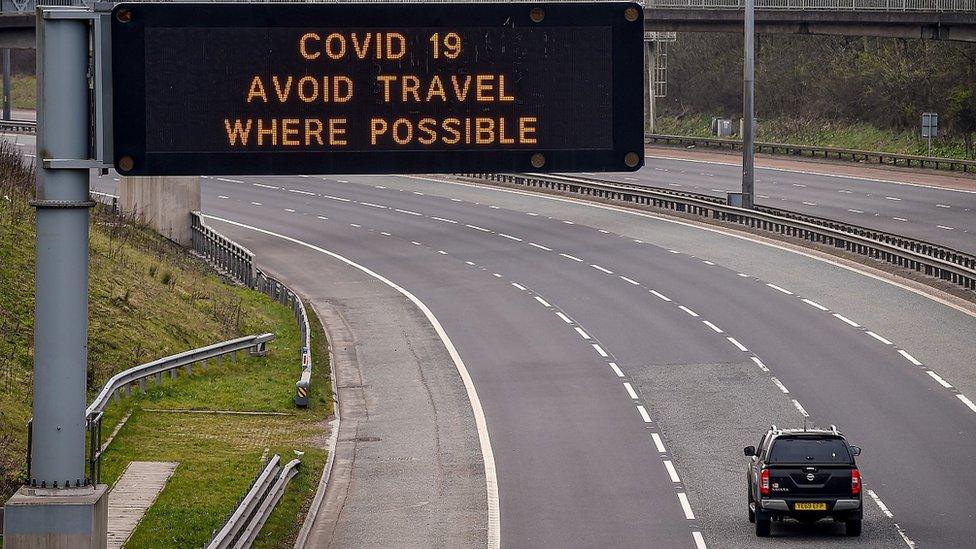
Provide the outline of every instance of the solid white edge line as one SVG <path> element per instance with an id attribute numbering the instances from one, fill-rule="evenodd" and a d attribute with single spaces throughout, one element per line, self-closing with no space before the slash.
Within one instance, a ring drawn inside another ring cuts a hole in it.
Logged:
<path id="1" fill-rule="evenodd" d="M 663 443 L 661 436 L 657 433 L 651 433 L 651 436 L 656 448 L 659 453 L 666 453 L 666 449 Z"/>
<path id="2" fill-rule="evenodd" d="M 466 390 L 475 419 L 486 477 L 487 509 L 487 548 L 496 549 L 500 547 L 500 521 L 498 487 L 494 457 L 485 415 L 473 381 L 458 351 L 435 315 L 421 300 L 405 289 L 383 276 L 343 256 L 315 245 L 281 234 L 227 219 L 207 214 L 201 214 L 205 218 L 219 221 L 282 239 L 327 255 L 365 273 L 386 284 L 406 297 L 421 310 L 445 346 L 457 369 Z"/>
<path id="3" fill-rule="evenodd" d="M 866 490 L 868 494 L 874 501 L 884 515 L 888 518 L 893 518 L 893 515 L 890 510 L 882 501 L 872 489 Z"/>
<path id="4" fill-rule="evenodd" d="M 693 512 L 689 501 L 686 493 L 680 491 L 677 495 L 679 502 L 684 513 L 686 519 L 690 520 L 694 520 L 695 516 Z"/>
<path id="5" fill-rule="evenodd" d="M 976 404 L 963 394 L 956 394 L 957 398 L 960 400 L 976 414 Z"/>
<path id="6" fill-rule="evenodd" d="M 898 352 L 907 360 L 916 366 L 920 366 L 923 364 L 905 350 L 899 350 Z"/>
<path id="7" fill-rule="evenodd" d="M 674 483 L 679 483 L 681 482 L 676 470 L 671 460 L 663 460 L 664 465 L 667 471 L 671 481 Z"/>
<path id="8" fill-rule="evenodd" d="M 636 407 L 642 419 L 646 423 L 651 423 L 652 421 L 646 409 L 643 405 L 639 405 Z"/>
<path id="9" fill-rule="evenodd" d="M 707 549 L 702 533 L 699 531 L 693 531 L 692 534 L 696 547 L 696 549 Z"/>
<path id="10" fill-rule="evenodd" d="M 623 384 L 630 397 L 634 400 L 638 400 L 640 398 L 639 397 L 629 382 L 624 382 Z"/>
<path id="11" fill-rule="evenodd" d="M 620 378 L 624 378 L 625 376 L 616 363 L 612 362 L 608 362 L 609 365 L 616 375 Z"/>

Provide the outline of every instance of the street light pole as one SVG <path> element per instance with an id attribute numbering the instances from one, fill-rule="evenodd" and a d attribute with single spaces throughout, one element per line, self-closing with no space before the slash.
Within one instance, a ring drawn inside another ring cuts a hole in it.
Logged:
<path id="1" fill-rule="evenodd" d="M 745 0 L 744 27 L 743 106 L 742 138 L 743 142 L 742 173 L 742 207 L 752 209 L 754 204 L 754 135 L 755 131 L 754 122 L 754 87 L 755 81 L 754 59 L 755 55 L 754 50 L 755 31 L 754 26 L 754 0 Z"/>

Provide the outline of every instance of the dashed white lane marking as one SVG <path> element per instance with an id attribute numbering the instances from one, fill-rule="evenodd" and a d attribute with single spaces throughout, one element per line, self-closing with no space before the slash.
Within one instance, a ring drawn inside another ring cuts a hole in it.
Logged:
<path id="1" fill-rule="evenodd" d="M 413 194 L 423 196 L 424 194 L 424 193 L 417 191 L 412 191 Z"/>
<path id="2" fill-rule="evenodd" d="M 524 241 L 520 238 L 503 233 L 497 233 L 498 236 L 504 238 L 519 242 L 520 242 Z"/>
<path id="3" fill-rule="evenodd" d="M 529 245 L 542 250 L 551 252 L 553 249 L 533 242 L 529 242 Z"/>
<path id="4" fill-rule="evenodd" d="M 291 213 L 295 213 L 295 210 L 290 208 L 284 208 L 284 211 Z"/>
<path id="5" fill-rule="evenodd" d="M 394 210 L 399 213 L 403 213 L 408 215 L 419 216 L 423 216 L 423 214 L 413 211 L 400 209 L 398 208 Z"/>
<path id="6" fill-rule="evenodd" d="M 257 187 L 271 189 L 275 189 L 275 190 L 279 189 L 279 187 L 271 185 L 264 184 L 258 183 L 252 183 L 252 185 Z"/>
<path id="7" fill-rule="evenodd" d="M 652 421 L 646 409 L 643 405 L 637 405 L 637 409 L 642 419 L 646 423 L 651 423 Z"/>
<path id="8" fill-rule="evenodd" d="M 462 200 L 457 198 L 451 198 L 450 200 L 453 202 L 462 202 Z"/>
<path id="9" fill-rule="evenodd" d="M 767 283 L 766 285 L 771 288 L 781 292 L 788 295 L 794 295 L 793 292 L 771 283 Z"/>
<path id="10" fill-rule="evenodd" d="M 327 220 L 330 218 L 323 216 L 320 215 L 316 218 L 323 220 Z"/>
<path id="11" fill-rule="evenodd" d="M 448 255 L 448 252 L 447 252 L 443 250 L 438 250 L 438 253 L 444 255 Z"/>
<path id="12" fill-rule="evenodd" d="M 892 219 L 898 221 L 905 222 L 909 221 L 905 218 L 897 217 L 892 217 Z"/>
<path id="13" fill-rule="evenodd" d="M 503 276 L 499 273 L 492 273 L 493 276 L 497 278 L 503 278 Z"/>
<path id="14" fill-rule="evenodd" d="M 892 345 L 892 342 L 881 336 L 871 331 L 866 331 L 865 333 L 875 339 L 881 342 L 886 345 Z"/>
<path id="15" fill-rule="evenodd" d="M 901 201 L 902 199 L 900 198 L 888 196 L 883 197 L 888 200 L 897 201 Z"/>
<path id="16" fill-rule="evenodd" d="M 366 206 L 381 209 L 389 209 L 387 206 L 368 202 L 360 202 L 360 204 Z"/>
<path id="17" fill-rule="evenodd" d="M 361 225 L 353 223 L 350 223 L 350 226 L 356 228 L 361 228 Z"/>
<path id="18" fill-rule="evenodd" d="M 556 316 L 557 316 L 566 323 L 568 324 L 572 324 L 573 322 L 570 318 L 563 313 L 561 312 L 556 312 Z"/>
<path id="19" fill-rule="evenodd" d="M 640 285 L 640 283 L 628 277 L 619 274 L 619 278 L 624 281 L 634 285 Z"/>
<path id="20" fill-rule="evenodd" d="M 526 289 L 525 287 L 518 283 L 514 282 L 512 282 L 511 285 L 516 288 L 522 291 L 525 291 Z"/>
<path id="21" fill-rule="evenodd" d="M 539 296 L 534 296 L 534 299 L 539 302 L 543 306 L 548 308 L 552 306 L 545 300 Z"/>
<path id="22" fill-rule="evenodd" d="M 216 177 L 217 180 L 227 182 L 240 184 L 244 183 L 243 181 L 239 180 L 230 179 L 226 178 Z M 265 185 L 261 185 L 259 186 L 263 186 Z M 274 187 L 272 188 L 276 188 L 278 187 Z"/>
<path id="23" fill-rule="evenodd" d="M 745 273 L 738 273 L 736 274 L 740 277 L 747 278 L 751 275 L 749 275 Z"/>
<path id="24" fill-rule="evenodd" d="M 655 290 L 649 290 L 650 293 L 663 300 L 663 301 L 670 302 L 671 300 L 670 298 L 660 293 Z"/>
<path id="25" fill-rule="evenodd" d="M 794 183 L 793 182 L 792 186 L 801 188 L 805 188 L 806 186 L 807 185 Z"/>
<path id="26" fill-rule="evenodd" d="M 856 209 L 848 209 L 847 211 L 851 213 L 863 214 L 864 212 L 864 211 Z"/>
<path id="27" fill-rule="evenodd" d="M 470 266 L 475 266 L 475 263 L 471 261 L 466 261 L 464 262 Z"/>
<path id="28" fill-rule="evenodd" d="M 666 449 L 663 443 L 661 436 L 657 433 L 651 433 L 652 439 L 656 448 L 659 453 L 666 453 Z"/>
<path id="29" fill-rule="evenodd" d="M 483 232 L 489 233 L 493 232 L 491 230 L 469 224 L 464 225 L 469 228 L 477 230 Z"/>
<path id="30" fill-rule="evenodd" d="M 322 194 L 321 196 L 324 198 L 330 199 L 342 202 L 351 202 L 351 200 L 346 198 L 339 197 L 330 195 Z"/>
<path id="31" fill-rule="evenodd" d="M 676 470 L 671 460 L 663 460 L 664 465 L 667 471 L 671 481 L 674 483 L 679 483 L 681 482 Z"/>
<path id="32" fill-rule="evenodd" d="M 931 377 L 938 383 L 945 388 L 950 389 L 954 387 L 943 379 L 943 378 L 933 371 L 927 369 L 926 373 Z"/>
<path id="33" fill-rule="evenodd" d="M 920 366 L 923 364 L 905 350 L 898 350 L 899 354 L 903 356 L 907 360 L 916 366 Z"/>
<path id="34" fill-rule="evenodd" d="M 748 350 L 745 346 L 741 344 L 738 340 L 733 337 L 727 337 L 727 340 L 733 345 L 743 352 L 747 352 Z"/>
<path id="35" fill-rule="evenodd" d="M 616 375 L 620 378 L 624 378 L 625 376 L 616 363 L 610 361 L 609 365 Z"/>
<path id="36" fill-rule="evenodd" d="M 809 417 L 808 413 L 799 402 L 795 399 L 793 399 L 792 402 L 796 409 L 805 417 Z"/>
<path id="37" fill-rule="evenodd" d="M 610 231 L 608 231 L 604 229 L 598 229 L 598 233 L 599 232 L 603 234 L 610 234 Z"/>
<path id="38" fill-rule="evenodd" d="M 698 313 L 683 305 L 680 305 L 679 308 L 688 314 L 693 317 L 699 317 Z"/>
<path id="39" fill-rule="evenodd" d="M 576 224 L 574 222 L 566 220 L 561 221 L 566 224 L 572 225 Z"/>
<path id="40" fill-rule="evenodd" d="M 559 255 L 568 259 L 579 262 L 582 262 L 583 260 L 577 257 L 564 253 L 560 253 Z"/>
<path id="41" fill-rule="evenodd" d="M 803 201 L 805 202 L 801 202 L 805 205 L 812 206 L 817 206 L 817 204 L 813 202 Z"/>
<path id="42" fill-rule="evenodd" d="M 611 271 L 599 265 L 593 264 L 589 265 L 595 269 L 605 273 L 608 274 L 613 274 L 613 271 Z"/>
<path id="43" fill-rule="evenodd" d="M 974 412 L 976 412 L 976 405 L 967 397 L 963 394 L 956 394 L 957 398 L 959 399 L 968 407 Z"/>
<path id="44" fill-rule="evenodd" d="M 251 205 L 258 206 L 262 206 L 262 203 L 258 202 L 251 202 Z"/>
<path id="45" fill-rule="evenodd" d="M 227 199 L 230 197 L 223 195 L 218 195 L 218 198 L 221 199 Z"/>
<path id="46" fill-rule="evenodd" d="M 380 189 L 385 189 L 388 188 L 382 185 L 375 185 L 375 188 Z"/>
<path id="47" fill-rule="evenodd" d="M 860 326 L 859 324 L 842 315 L 838 313 L 834 313 L 833 316 L 853 327 L 859 328 Z"/>
<path id="48" fill-rule="evenodd" d="M 453 224 L 457 224 L 458 222 L 454 220 L 446 218 L 444 218 L 436 216 L 430 216 L 430 218 L 434 220 Z"/>
<path id="49" fill-rule="evenodd" d="M 307 175 L 301 174 L 299 175 L 298 176 L 298 177 L 303 178 L 308 178 L 311 176 Z"/>
<path id="50" fill-rule="evenodd" d="M 696 549 L 707 549 L 702 533 L 699 531 L 693 531 L 692 534 L 696 547 Z"/>
<path id="51" fill-rule="evenodd" d="M 416 241 L 411 241 L 412 244 L 417 246 L 421 246 L 422 244 L 420 242 Z"/>
<path id="52" fill-rule="evenodd" d="M 723 333 L 723 330 L 711 322 L 707 320 L 703 320 L 703 323 L 717 333 Z"/>
<path id="53" fill-rule="evenodd" d="M 713 262 L 708 260 L 704 260 L 701 262 L 707 265 L 713 266 L 716 264 Z"/>
<path id="54" fill-rule="evenodd" d="M 609 356 L 603 348 L 598 344 L 592 344 L 592 345 L 595 351 L 602 357 L 606 358 Z"/>
<path id="55" fill-rule="evenodd" d="M 954 229 L 956 228 L 947 226 L 941 225 L 937 225 L 937 227 L 946 230 L 956 230 Z"/>
<path id="56" fill-rule="evenodd" d="M 313 196 L 317 194 L 316 193 L 297 189 L 288 189 L 288 191 L 293 193 L 305 195 L 311 195 Z"/>
<path id="57" fill-rule="evenodd" d="M 350 182 L 348 180 L 338 179 L 337 182 L 340 183 L 346 183 Z M 423 194 L 421 193 L 416 193 L 419 194 Z M 322 178 L 325 179 L 327 178 Z"/>
<path id="58" fill-rule="evenodd" d="M 808 299 L 802 299 L 803 302 L 818 309 L 822 311 L 826 311 L 829 309 L 818 303 Z"/>
<path id="59" fill-rule="evenodd" d="M 889 509 L 882 501 L 873 490 L 866 490 L 868 494 L 874 501 L 884 515 L 888 518 L 893 518 L 893 515 Z"/>
<path id="60" fill-rule="evenodd" d="M 425 315 L 446 348 L 458 371 L 468 396 L 476 424 L 485 475 L 488 513 L 487 528 L 487 549 L 500 548 L 500 519 L 498 486 L 495 462 L 485 415 L 474 383 L 457 349 L 440 322 L 426 304 L 407 290 L 381 275 L 343 256 L 315 245 L 278 233 L 223 218 L 203 214 L 206 218 L 224 222 L 294 243 L 334 258 L 369 275 L 386 284 L 406 297 Z"/>
<path id="61" fill-rule="evenodd" d="M 775 377 L 771 377 L 772 382 L 785 394 L 789 394 L 789 391 L 783 383 Z"/>
<path id="62" fill-rule="evenodd" d="M 492 205 L 487 206 L 491 209 L 500 209 L 500 207 L 498 206 Z"/>
<path id="63" fill-rule="evenodd" d="M 536 216 L 540 215 L 538 213 L 530 212 L 526 212 L 526 215 L 532 216 Z"/>
<path id="64" fill-rule="evenodd" d="M 583 329 L 579 327 L 574 327 L 575 331 L 584 339 L 586 340 L 590 340 L 591 338 Z"/>
<path id="65" fill-rule="evenodd" d="M 675 250 L 669 249 L 668 251 L 671 253 L 676 254 L 680 254 L 681 252 Z"/>
<path id="66" fill-rule="evenodd" d="M 634 400 L 638 400 L 640 398 L 639 397 L 629 382 L 624 382 L 623 384 L 630 397 Z"/>
<path id="67" fill-rule="evenodd" d="M 384 236 L 391 236 L 391 234 L 387 232 L 381 232 L 380 234 Z M 469 262 L 467 262 L 472 265 L 474 264 Z"/>
<path id="68" fill-rule="evenodd" d="M 689 520 L 694 520 L 695 516 L 693 512 L 687 496 L 685 492 L 679 492 L 677 495 L 680 504 L 685 516 Z"/>
<path id="69" fill-rule="evenodd" d="M 755 364 L 763 371 L 765 372 L 769 372 L 770 371 L 768 367 L 763 363 L 759 357 L 753 356 L 751 357 L 750 357 Z"/>
<path id="70" fill-rule="evenodd" d="M 950 205 L 940 204 L 936 204 L 937 207 L 944 208 L 951 208 L 951 206 Z"/>

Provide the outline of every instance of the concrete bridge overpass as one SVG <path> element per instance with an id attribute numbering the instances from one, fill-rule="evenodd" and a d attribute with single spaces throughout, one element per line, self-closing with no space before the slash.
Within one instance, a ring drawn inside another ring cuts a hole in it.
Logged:
<path id="1" fill-rule="evenodd" d="M 762 34 L 806 34 L 860 36 L 875 36 L 966 41 L 976 41 L 976 0 L 756 0 L 756 32 Z M 701 32 L 742 32 L 744 0 L 648 0 L 645 5 L 645 26 L 648 31 Z"/>

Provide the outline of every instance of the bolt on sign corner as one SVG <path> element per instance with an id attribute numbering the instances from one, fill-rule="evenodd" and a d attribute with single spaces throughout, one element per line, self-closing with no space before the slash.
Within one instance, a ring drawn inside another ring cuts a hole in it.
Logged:
<path id="1" fill-rule="evenodd" d="M 114 165 L 124 175 L 359 173 L 479 173 L 533 171 L 630 171 L 643 165 L 643 11 L 638 3 L 579 3 L 337 4 L 120 4 L 112 11 Z"/>

